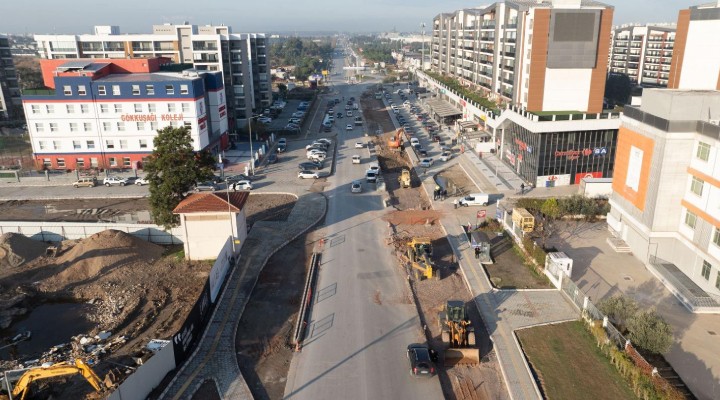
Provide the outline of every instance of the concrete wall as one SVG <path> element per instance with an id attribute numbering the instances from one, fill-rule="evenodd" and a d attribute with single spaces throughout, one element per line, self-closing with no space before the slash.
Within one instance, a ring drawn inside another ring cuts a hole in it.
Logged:
<path id="1" fill-rule="evenodd" d="M 682 89 L 704 89 L 713 90 L 717 89 L 718 81 L 718 72 L 720 69 L 720 43 L 718 39 L 720 36 L 720 21 L 716 20 L 691 20 L 689 26 L 687 40 L 685 47 L 685 53 L 679 85 L 678 87 Z"/>
<path id="2" fill-rule="evenodd" d="M 84 239 L 96 233 L 111 229 L 122 231 L 147 241 L 158 244 L 179 244 L 185 241 L 183 232 L 179 227 L 166 232 L 162 227 L 152 224 L 120 224 L 88 222 L 73 223 L 69 222 L 32 222 L 10 221 L 0 221 L 0 234 L 12 232 L 24 235 L 34 240 L 45 241 L 56 241 L 78 239 Z"/>
<path id="3" fill-rule="evenodd" d="M 166 345 L 156 353 L 128 377 L 107 399 L 111 400 L 144 399 L 154 388 L 158 386 L 167 373 L 176 367 L 174 353 L 172 344 L 168 341 Z"/>

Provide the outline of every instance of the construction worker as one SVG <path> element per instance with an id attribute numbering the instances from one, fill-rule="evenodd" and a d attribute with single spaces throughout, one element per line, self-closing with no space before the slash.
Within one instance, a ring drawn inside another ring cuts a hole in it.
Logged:
<path id="1" fill-rule="evenodd" d="M 521 191 L 520 189 L 520 194 L 523 195 L 524 193 L 525 187 L 524 183 L 521 183 L 520 187 Z"/>
<path id="2" fill-rule="evenodd" d="M 480 247 L 475 247 L 474 251 L 475 255 L 475 258 L 478 259 L 479 259 L 480 254 L 481 250 L 480 252 Z"/>
<path id="3" fill-rule="evenodd" d="M 458 207 L 458 200 L 457 198 L 453 200 L 454 209 L 457 209 Z"/>

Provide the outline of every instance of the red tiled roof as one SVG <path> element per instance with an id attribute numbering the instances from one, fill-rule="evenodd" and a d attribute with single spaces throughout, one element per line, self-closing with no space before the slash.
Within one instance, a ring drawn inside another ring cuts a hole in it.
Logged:
<path id="1" fill-rule="evenodd" d="M 244 206 L 249 196 L 249 192 L 233 192 L 229 193 L 223 192 L 215 193 L 196 193 L 192 194 L 179 203 L 172 212 L 178 214 L 210 212 L 240 212 Z M 228 206 L 228 195 L 229 201 L 230 206 Z"/>

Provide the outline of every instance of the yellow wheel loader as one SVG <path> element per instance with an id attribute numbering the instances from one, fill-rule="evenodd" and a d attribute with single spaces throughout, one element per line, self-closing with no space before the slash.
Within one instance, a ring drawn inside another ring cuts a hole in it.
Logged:
<path id="1" fill-rule="evenodd" d="M 443 343 L 446 347 L 445 354 L 445 365 L 449 367 L 460 364 L 477 364 L 480 362 L 479 351 L 476 347 L 475 331 L 469 318 L 464 302 L 456 300 L 448 300 L 443 310 L 439 313 L 438 318 Z"/>

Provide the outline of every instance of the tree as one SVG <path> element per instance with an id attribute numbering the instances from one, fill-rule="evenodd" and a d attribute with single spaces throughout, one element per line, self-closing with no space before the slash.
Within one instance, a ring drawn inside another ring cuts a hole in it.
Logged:
<path id="1" fill-rule="evenodd" d="M 287 91 L 288 93 L 287 85 L 280 83 L 277 86 L 279 94 L 279 97 L 283 99 L 287 98 Z"/>
<path id="2" fill-rule="evenodd" d="M 194 152 L 192 145 L 192 140 L 189 130 L 184 127 L 179 128 L 167 127 L 159 131 L 153 141 L 154 149 L 152 154 L 143 166 L 149 183 L 149 200 L 153 221 L 167 229 L 179 225 L 179 217 L 171 211 L 186 197 L 185 193 L 189 192 L 196 182 L 210 179 L 213 175 L 213 168 L 215 161 L 212 155 L 206 151 Z"/>
<path id="3" fill-rule="evenodd" d="M 631 319 L 637 314 L 639 307 L 635 300 L 627 296 L 620 294 L 599 302 L 598 309 L 608 317 L 611 322 L 619 328 L 619 330 L 624 331 Z"/>
<path id="4" fill-rule="evenodd" d="M 660 354 L 668 351 L 673 341 L 672 330 L 669 324 L 653 310 L 647 310 L 635 314 L 628 322 L 629 338 L 634 345 L 651 353 Z"/>
<path id="5" fill-rule="evenodd" d="M 553 235 L 555 226 L 554 221 L 556 219 L 561 215 L 557 199 L 553 198 L 550 198 L 544 201 L 540 209 L 542 215 L 540 219 L 542 223 L 542 227 L 541 236 L 543 249 L 545 246 L 546 240 Z"/>

